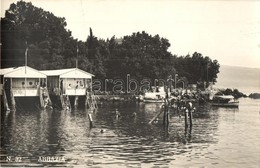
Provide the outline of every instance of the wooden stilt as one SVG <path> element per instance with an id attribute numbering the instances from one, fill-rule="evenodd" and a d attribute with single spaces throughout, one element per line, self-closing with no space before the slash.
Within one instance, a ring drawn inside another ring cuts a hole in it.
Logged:
<path id="1" fill-rule="evenodd" d="M 169 109 L 167 107 L 166 116 L 166 120 L 165 127 L 168 128 L 169 124 Z"/>
<path id="2" fill-rule="evenodd" d="M 10 89 L 11 103 L 11 109 L 14 111 L 16 111 L 16 104 L 15 100 L 12 89 Z"/>
<path id="3" fill-rule="evenodd" d="M 165 126 L 167 121 L 165 120 L 167 120 L 167 116 L 168 104 L 166 98 L 164 104 L 164 110 L 163 108 L 164 113 L 163 118 L 163 125 Z"/>
<path id="4" fill-rule="evenodd" d="M 78 96 L 75 96 L 74 104 L 74 108 L 78 107 Z"/>
<path id="5" fill-rule="evenodd" d="M 61 100 L 62 98 L 61 102 L 62 100 L 62 109 L 66 109 L 67 110 L 72 109 L 69 96 L 67 95 L 61 95 Z"/>
<path id="6" fill-rule="evenodd" d="M 72 109 L 69 97 L 67 94 L 66 99 L 67 107 L 69 107 L 69 109 Z"/>
<path id="7" fill-rule="evenodd" d="M 66 109 L 66 106 L 63 95 L 58 96 L 60 97 L 60 101 L 62 109 Z"/>
<path id="8" fill-rule="evenodd" d="M 88 97 L 89 93 L 87 92 L 86 91 L 85 104 L 85 108 L 89 107 L 88 106 Z"/>
<path id="9" fill-rule="evenodd" d="M 90 128 L 93 128 L 93 121 L 92 116 L 89 112 L 88 116 L 90 124 Z"/>
<path id="10" fill-rule="evenodd" d="M 5 89 L 4 88 L 2 92 L 3 94 L 3 101 L 4 109 L 5 111 L 9 111 L 10 109 L 9 108 L 8 101 L 6 95 Z"/>
<path id="11" fill-rule="evenodd" d="M 97 104 L 97 102 L 96 98 L 93 92 L 87 92 L 86 97 L 85 103 L 85 107 L 90 109 L 94 111 L 95 113 L 95 109 L 99 108 L 98 107 Z"/>
<path id="12" fill-rule="evenodd" d="M 93 94 L 92 97 L 93 95 L 93 100 L 94 108 L 97 109 L 98 107 L 97 100 L 97 96 Z"/>
<path id="13" fill-rule="evenodd" d="M 192 125 L 189 130 L 189 139 L 191 139 L 192 131 Z"/>
<path id="14" fill-rule="evenodd" d="M 43 96 L 43 95 L 42 91 L 40 87 L 38 87 L 38 93 L 40 104 L 41 109 L 44 109 L 45 107 Z"/>
<path id="15" fill-rule="evenodd" d="M 172 105 L 170 100 L 169 102 L 167 112 L 167 128 L 169 126 L 170 120 L 170 112 Z"/>
<path id="16" fill-rule="evenodd" d="M 166 121 L 166 108 L 164 109 L 163 118 L 163 125 L 165 125 Z"/>
<path id="17" fill-rule="evenodd" d="M 10 93 L 11 105 L 10 103 L 11 107 L 11 110 L 16 111 L 16 104 L 15 99 L 13 94 L 12 85 L 12 77 L 10 80 L 10 88 L 7 88 L 10 90 L 8 90 Z"/>
<path id="18" fill-rule="evenodd" d="M 49 102 L 49 105 L 52 105 L 52 102 L 47 88 L 44 88 L 44 94 L 47 98 Z"/>
<path id="19" fill-rule="evenodd" d="M 192 127 L 193 114 L 192 113 L 193 110 L 191 110 L 193 109 L 189 110 L 189 115 L 190 127 Z"/>
<path id="20" fill-rule="evenodd" d="M 185 124 L 185 138 L 187 138 L 187 132 L 188 128 Z"/>
<path id="21" fill-rule="evenodd" d="M 185 117 L 185 128 L 188 127 L 188 109 L 186 108 L 184 109 Z"/>

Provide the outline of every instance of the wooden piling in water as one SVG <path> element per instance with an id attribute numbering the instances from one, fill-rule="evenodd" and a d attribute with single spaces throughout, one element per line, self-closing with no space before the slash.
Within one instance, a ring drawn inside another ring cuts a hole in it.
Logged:
<path id="1" fill-rule="evenodd" d="M 78 107 L 78 96 L 75 96 L 74 104 L 74 108 Z"/>
<path id="2" fill-rule="evenodd" d="M 93 92 L 87 92 L 86 97 L 85 103 L 85 107 L 91 110 L 93 110 L 94 113 L 97 108 L 98 108 L 97 103 L 97 98 L 94 94 Z"/>
<path id="3" fill-rule="evenodd" d="M 16 104 L 15 100 L 12 89 L 10 89 L 11 105 L 11 108 L 14 112 L 16 109 Z"/>
<path id="4" fill-rule="evenodd" d="M 165 104 L 163 111 L 164 111 L 163 120 L 163 125 L 166 126 L 167 122 L 167 116 L 168 104 L 166 98 L 165 101 L 164 106 Z"/>
<path id="5" fill-rule="evenodd" d="M 69 97 L 67 94 L 66 99 L 67 109 L 70 108 L 68 109 L 72 109 Z"/>
<path id="6" fill-rule="evenodd" d="M 89 113 L 88 116 L 90 124 L 90 128 L 93 128 L 93 121 L 91 113 Z"/>
<path id="7" fill-rule="evenodd" d="M 188 109 L 186 108 L 184 109 L 185 117 L 185 128 L 188 127 Z"/>
<path id="8" fill-rule="evenodd" d="M 168 99 L 165 99 L 164 109 L 163 124 L 166 128 L 167 127 L 169 126 L 169 121 L 170 123 L 169 118 L 169 113 L 170 107 L 170 103 Z"/>
<path id="9" fill-rule="evenodd" d="M 42 91 L 40 87 L 38 87 L 38 93 L 40 104 L 41 109 L 44 109 L 45 107 L 44 102 L 43 95 Z"/>
<path id="10" fill-rule="evenodd" d="M 165 106 L 163 113 L 164 111 L 163 116 L 163 124 L 165 127 L 166 119 L 166 108 Z"/>
<path id="11" fill-rule="evenodd" d="M 85 101 L 85 108 L 89 107 L 88 106 L 88 103 L 89 99 L 88 101 L 89 92 L 86 92 Z"/>
<path id="12" fill-rule="evenodd" d="M 192 111 L 194 110 L 190 109 L 189 111 L 189 115 L 190 127 L 192 127 L 192 121 L 193 123 L 192 119 L 193 121 L 193 116 Z"/>
<path id="13" fill-rule="evenodd" d="M 167 108 L 166 115 L 166 123 L 165 127 L 169 128 L 167 127 L 169 127 L 169 121 L 170 123 L 169 118 L 170 120 L 169 113 L 169 108 Z"/>
<path id="14" fill-rule="evenodd" d="M 3 94 L 3 99 L 4 111 L 9 111 L 10 110 L 9 107 L 7 98 L 6 93 L 4 88 L 2 92 Z"/>
<path id="15" fill-rule="evenodd" d="M 52 102 L 50 97 L 49 92 L 47 88 L 43 88 L 43 91 L 44 95 L 48 101 L 48 105 L 51 106 L 52 106 Z"/>
<path id="16" fill-rule="evenodd" d="M 61 106 L 62 109 L 66 109 L 66 106 L 63 95 L 61 95 L 59 96 L 60 100 Z"/>

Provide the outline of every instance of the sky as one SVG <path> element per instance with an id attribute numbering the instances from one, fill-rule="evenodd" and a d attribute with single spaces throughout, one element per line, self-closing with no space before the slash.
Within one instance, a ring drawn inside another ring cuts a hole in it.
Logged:
<path id="1" fill-rule="evenodd" d="M 104 39 L 110 38 L 115 35 L 118 38 L 137 32 L 145 31 L 152 35 L 160 34 L 160 36 L 168 39 L 171 45 L 169 50 L 172 54 L 181 55 L 191 54 L 195 52 L 199 52 L 204 56 L 209 56 L 212 60 L 216 59 L 220 64 L 225 65 L 249 67 L 254 68 L 260 68 L 260 1 L 256 0 L 67 0 L 66 0 L 31 0 L 32 4 L 45 10 L 51 12 L 56 16 L 65 17 L 67 24 L 66 28 L 72 31 L 72 36 L 84 42 L 89 34 L 89 28 L 91 27 L 95 36 Z M 18 1 L 12 0 L 1 0 L 1 17 L 4 17 L 5 10 L 9 8 L 10 4 Z"/>

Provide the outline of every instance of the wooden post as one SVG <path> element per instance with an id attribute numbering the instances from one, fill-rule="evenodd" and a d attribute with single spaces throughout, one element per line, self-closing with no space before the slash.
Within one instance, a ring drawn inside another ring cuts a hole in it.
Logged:
<path id="1" fill-rule="evenodd" d="M 168 106 L 166 113 L 166 125 L 165 125 L 168 129 L 169 123 L 169 108 Z"/>
<path id="2" fill-rule="evenodd" d="M 94 94 L 93 92 L 93 98 L 94 108 L 97 109 L 98 108 L 97 99 L 97 98 Z"/>
<path id="3" fill-rule="evenodd" d="M 193 118 L 192 113 L 193 109 L 193 105 L 190 101 L 188 104 L 188 108 L 189 116 L 190 127 L 192 127 L 192 120 Z"/>
<path id="4" fill-rule="evenodd" d="M 38 86 L 37 90 L 38 88 L 38 92 L 39 96 L 38 94 L 41 108 L 42 109 L 46 108 L 45 107 L 44 100 L 42 95 L 42 91 L 40 87 L 38 85 L 37 88 Z"/>
<path id="5" fill-rule="evenodd" d="M 10 110 L 9 107 L 7 98 L 6 93 L 4 88 L 3 90 L 2 94 L 3 92 L 3 97 L 4 109 L 5 111 L 9 111 Z"/>
<path id="6" fill-rule="evenodd" d="M 165 105 L 163 119 L 163 124 L 165 127 L 166 121 L 166 115 L 167 109 L 166 98 L 165 101 Z"/>
<path id="7" fill-rule="evenodd" d="M 58 90 L 58 95 L 62 95 L 60 89 L 60 76 L 58 76 L 58 87 L 57 92 Z"/>
<path id="8" fill-rule="evenodd" d="M 11 108 L 14 112 L 16 109 L 16 104 L 15 100 L 12 89 L 12 77 L 10 80 L 10 90 L 11 104 Z"/>
<path id="9" fill-rule="evenodd" d="M 43 88 L 46 95 L 48 99 L 50 105 L 52 105 L 52 101 L 51 101 L 49 93 L 47 87 L 45 88 Z"/>
<path id="10" fill-rule="evenodd" d="M 188 128 L 185 124 L 185 140 L 187 137 L 187 130 Z"/>
<path id="11" fill-rule="evenodd" d="M 194 110 L 190 109 L 189 111 L 189 115 L 190 127 L 192 127 L 192 122 L 193 116 L 192 111 Z"/>
<path id="12" fill-rule="evenodd" d="M 91 113 L 89 113 L 88 116 L 90 124 L 90 128 L 93 128 L 93 121 Z"/>
<path id="13" fill-rule="evenodd" d="M 75 96 L 74 107 L 75 109 L 78 105 L 78 96 Z"/>
<path id="14" fill-rule="evenodd" d="M 67 103 L 70 109 L 72 109 L 69 97 L 67 94 L 66 99 Z"/>
<path id="15" fill-rule="evenodd" d="M 85 108 L 89 107 L 88 106 L 88 93 L 89 95 L 88 91 L 86 91 L 85 102 Z"/>
<path id="16" fill-rule="evenodd" d="M 184 109 L 185 117 L 185 128 L 188 127 L 188 109 L 186 108 Z"/>
<path id="17" fill-rule="evenodd" d="M 15 100 L 12 89 L 10 90 L 11 102 L 11 108 L 14 112 L 16 109 L 16 104 Z"/>
<path id="18" fill-rule="evenodd" d="M 61 108 L 63 109 L 67 108 L 65 106 L 64 98 L 63 95 L 59 95 L 61 104 Z"/>
<path id="19" fill-rule="evenodd" d="M 41 109 L 44 109 L 45 108 L 45 104 L 44 100 L 43 93 L 40 86 L 40 79 L 39 77 L 38 84 L 36 85 L 37 89 L 39 98 L 40 104 Z"/>
<path id="20" fill-rule="evenodd" d="M 164 126 L 167 127 L 169 126 L 169 108 L 170 102 L 169 104 L 168 99 L 165 99 L 165 106 L 164 110 L 163 123 Z"/>
<path id="21" fill-rule="evenodd" d="M 62 107 L 62 109 L 67 109 L 65 110 L 73 109 L 71 107 L 70 100 L 68 95 L 60 95 L 61 99 Z"/>

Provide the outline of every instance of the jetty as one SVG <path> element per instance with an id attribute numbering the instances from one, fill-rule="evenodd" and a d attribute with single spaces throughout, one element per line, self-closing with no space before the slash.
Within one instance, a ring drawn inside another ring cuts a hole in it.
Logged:
<path id="1" fill-rule="evenodd" d="M 13 67 L 9 68 L 1 69 L 0 73 L 1 79 L 1 101 L 1 110 L 9 111 L 10 110 L 15 111 L 17 106 L 17 101 L 22 100 L 35 100 L 37 106 L 39 105 L 41 109 L 45 108 L 47 103 L 49 104 L 52 102 L 46 102 L 44 99 L 44 95 L 48 95 L 48 91 L 44 85 L 46 83 L 47 77 L 45 74 L 39 71 L 28 66 L 22 66 L 20 67 Z"/>
<path id="2" fill-rule="evenodd" d="M 51 101 L 52 101 L 53 105 L 54 108 L 65 109 L 69 109 L 84 105 L 90 108 L 94 108 L 96 105 L 95 101 L 96 99 L 92 91 L 92 78 L 94 75 L 78 68 L 69 68 L 69 69 L 47 70 L 39 71 L 42 73 L 46 75 L 47 77 L 47 86 Z"/>

